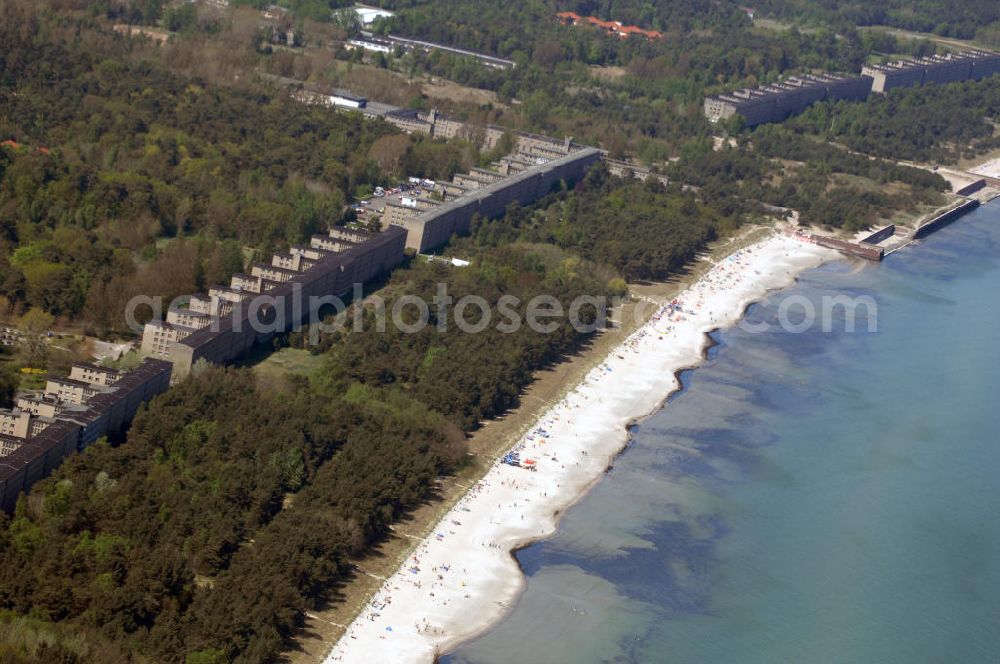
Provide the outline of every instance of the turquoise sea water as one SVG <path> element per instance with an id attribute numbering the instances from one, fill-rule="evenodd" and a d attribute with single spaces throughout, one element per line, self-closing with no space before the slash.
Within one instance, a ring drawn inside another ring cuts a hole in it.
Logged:
<path id="1" fill-rule="evenodd" d="M 527 589 L 505 621 L 442 660 L 449 663 L 582 663 L 593 662 L 762 663 L 848 663 L 999 662 L 1000 646 L 1000 204 L 990 204 L 878 265 L 841 261 L 804 274 L 797 286 L 749 309 L 749 322 L 774 322 L 782 296 L 801 295 L 818 304 L 825 294 L 869 295 L 876 300 L 878 332 L 869 334 L 862 314 L 855 334 L 834 321 L 833 331 L 751 333 L 738 328 L 722 331 L 706 365 L 683 376 L 685 386 L 663 409 L 636 428 L 633 443 L 589 495 L 568 511 L 556 536 L 517 554 L 527 577 Z"/>

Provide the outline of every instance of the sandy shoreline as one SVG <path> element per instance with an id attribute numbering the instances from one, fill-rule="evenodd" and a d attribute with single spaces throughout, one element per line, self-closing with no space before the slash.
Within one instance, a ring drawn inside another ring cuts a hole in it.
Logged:
<path id="1" fill-rule="evenodd" d="M 587 492 L 628 442 L 627 426 L 657 410 L 668 395 L 678 388 L 676 373 L 701 363 L 710 330 L 736 323 L 748 306 L 771 290 L 789 286 L 799 272 L 839 256 L 835 252 L 779 234 L 727 257 L 678 297 L 680 308 L 663 311 L 618 346 L 551 410 L 543 414 L 516 448 L 521 460 L 535 460 L 537 472 L 498 463 L 440 520 L 432 535 L 422 542 L 400 570 L 387 580 L 327 656 L 325 662 L 427 662 L 488 628 L 505 615 L 526 584 L 511 551 L 554 533 L 560 515 Z"/>

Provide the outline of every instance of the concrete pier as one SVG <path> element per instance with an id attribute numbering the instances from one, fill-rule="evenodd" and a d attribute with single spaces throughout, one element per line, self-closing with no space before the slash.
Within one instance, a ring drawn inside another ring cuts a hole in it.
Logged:
<path id="1" fill-rule="evenodd" d="M 968 200 L 949 210 L 934 217 L 921 225 L 915 230 L 913 235 L 914 239 L 919 239 L 951 223 L 966 213 L 979 207 L 980 204 L 979 200 L 973 198 Z"/>

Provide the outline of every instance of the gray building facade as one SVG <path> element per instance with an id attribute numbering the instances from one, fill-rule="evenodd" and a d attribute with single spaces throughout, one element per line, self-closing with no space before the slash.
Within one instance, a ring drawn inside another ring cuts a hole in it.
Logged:
<path id="1" fill-rule="evenodd" d="M 68 408 L 57 415 L 54 420 L 0 460 L 0 507 L 8 512 L 13 510 L 20 493 L 27 492 L 34 483 L 48 475 L 69 455 L 84 450 L 105 435 L 112 443 L 120 441 L 141 406 L 170 387 L 172 364 L 162 360 L 147 358 L 136 368 L 123 374 L 106 390 L 94 395 L 78 407 Z"/>
<path id="2" fill-rule="evenodd" d="M 230 314 L 172 344 L 169 354 L 176 375 L 182 377 L 188 374 L 194 363 L 201 359 L 218 364 L 231 362 L 247 352 L 254 344 L 268 341 L 278 334 L 288 331 L 309 320 L 323 302 L 320 298 L 331 296 L 341 297 L 352 292 L 355 284 L 362 284 L 389 270 L 403 260 L 406 237 L 404 229 L 393 226 L 380 233 L 366 235 L 360 244 L 341 238 L 335 239 L 344 245 L 341 251 L 323 256 L 308 269 L 302 271 L 235 306 Z"/>
<path id="3" fill-rule="evenodd" d="M 503 216 L 509 203 L 529 204 L 548 194 L 560 180 L 573 181 L 581 179 L 590 167 L 601 159 L 603 152 L 594 148 L 582 148 L 554 160 L 535 165 L 521 172 L 469 191 L 457 199 L 426 210 L 402 223 L 407 232 L 406 246 L 423 252 L 446 243 L 453 236 L 469 233 L 472 217 L 477 214 L 483 217 L 492 218 Z"/>
<path id="4" fill-rule="evenodd" d="M 716 122 L 738 115 L 742 116 L 748 126 L 781 121 L 803 112 L 810 105 L 820 101 L 865 100 L 871 92 L 872 80 L 869 76 L 804 75 L 790 78 L 784 81 L 755 88 L 748 88 L 708 97 L 704 100 L 704 114 L 709 121 Z"/>
<path id="5" fill-rule="evenodd" d="M 964 52 L 865 66 L 861 72 L 873 79 L 872 92 L 883 93 L 895 88 L 909 87 L 934 83 L 942 84 L 966 80 L 977 80 L 1000 73 L 1000 54 L 986 51 L 975 50 Z"/>

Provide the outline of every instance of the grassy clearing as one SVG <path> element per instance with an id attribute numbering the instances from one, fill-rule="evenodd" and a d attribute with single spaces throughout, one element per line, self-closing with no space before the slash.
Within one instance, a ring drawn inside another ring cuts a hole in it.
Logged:
<path id="1" fill-rule="evenodd" d="M 297 376 L 307 378 L 311 375 L 322 365 L 323 355 L 312 355 L 308 350 L 292 348 L 283 348 L 271 353 L 265 358 L 253 364 L 252 368 L 260 381 L 270 386 L 280 386 L 287 383 L 290 377 Z"/>

